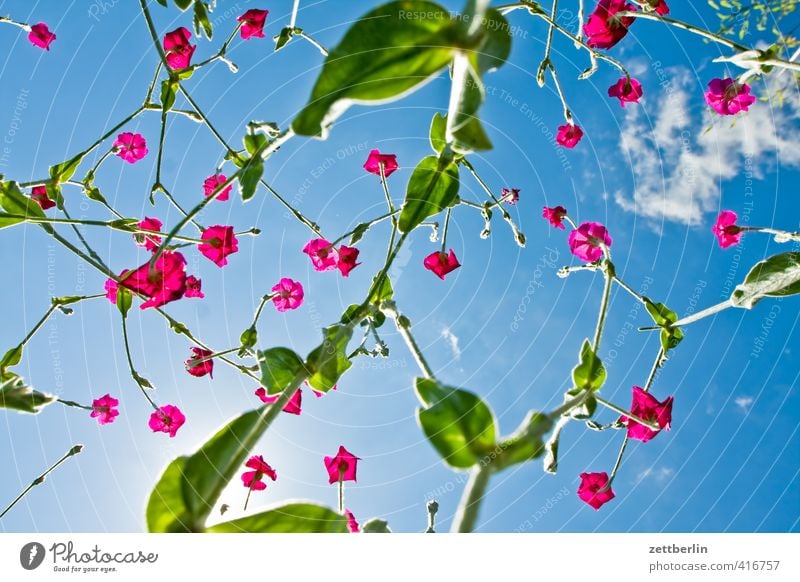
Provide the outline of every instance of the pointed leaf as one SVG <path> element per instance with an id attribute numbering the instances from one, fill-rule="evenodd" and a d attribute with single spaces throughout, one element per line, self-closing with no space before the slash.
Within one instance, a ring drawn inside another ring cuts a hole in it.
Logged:
<path id="1" fill-rule="evenodd" d="M 451 160 L 434 156 L 428 156 L 419 163 L 412 174 L 407 187 L 406 199 L 403 205 L 399 220 L 399 229 L 403 232 L 411 231 L 428 218 L 440 212 L 445 208 L 458 204 L 459 178 L 459 167 Z"/>
<path id="2" fill-rule="evenodd" d="M 310 502 L 293 502 L 250 516 L 218 524 L 208 528 L 209 533 L 347 533 L 347 519 L 342 515 L 329 508 Z"/>

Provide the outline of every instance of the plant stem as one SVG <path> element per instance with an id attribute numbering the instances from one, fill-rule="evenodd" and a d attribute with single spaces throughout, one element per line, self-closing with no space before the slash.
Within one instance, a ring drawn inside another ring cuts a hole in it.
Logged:
<path id="1" fill-rule="evenodd" d="M 344 514 L 344 482 L 341 475 L 338 482 L 338 508 L 340 514 Z"/>
<path id="2" fill-rule="evenodd" d="M 690 324 L 722 311 L 733 306 L 729 299 L 720 303 L 679 320 L 676 322 L 670 325 L 670 327 L 674 328 Z"/>
<path id="3" fill-rule="evenodd" d="M 605 258 L 605 264 L 604 276 L 605 280 L 598 319 L 593 342 L 593 350 L 596 355 L 598 353 L 600 342 L 608 311 L 609 302 L 613 276 L 610 270 L 612 267 L 608 258 Z"/>
<path id="4" fill-rule="evenodd" d="M 142 378 L 135 369 L 130 350 L 127 328 L 127 318 L 123 313 L 122 318 L 122 326 L 125 351 L 130 373 L 142 393 L 154 410 L 158 411 L 159 408 L 149 395 L 142 383 Z"/>
<path id="5" fill-rule="evenodd" d="M 644 298 L 635 291 L 615 275 L 614 274 L 613 280 L 638 301 L 643 305 L 646 305 L 647 303 Z"/>
<path id="6" fill-rule="evenodd" d="M 473 531 L 476 524 L 481 503 L 489 482 L 491 472 L 488 466 L 476 466 L 472 470 L 457 510 L 451 529 L 451 533 L 468 533 Z"/>
<path id="7" fill-rule="evenodd" d="M 290 19 L 289 28 L 295 29 L 296 25 L 297 18 L 299 7 L 299 0 L 294 0 Z"/>
<path id="8" fill-rule="evenodd" d="M 626 417 L 635 422 L 656 431 L 660 430 L 660 427 L 655 423 L 645 420 L 618 406 L 600 397 L 595 394 L 595 398 L 597 402 L 619 414 Z"/>
<path id="9" fill-rule="evenodd" d="M 434 372 L 428 363 L 412 334 L 410 329 L 411 325 L 409 320 L 398 312 L 396 305 L 392 302 L 387 302 L 381 307 L 384 314 L 393 318 L 397 329 L 413 356 L 425 378 L 435 380 Z"/>

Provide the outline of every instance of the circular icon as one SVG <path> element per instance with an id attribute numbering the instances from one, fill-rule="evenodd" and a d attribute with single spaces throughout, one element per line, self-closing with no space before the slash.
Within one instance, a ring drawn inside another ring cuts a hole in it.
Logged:
<path id="1" fill-rule="evenodd" d="M 27 570 L 33 570 L 39 567 L 44 560 L 46 553 L 44 546 L 37 542 L 30 542 L 23 546 L 20 552 L 20 562 L 23 568 Z"/>

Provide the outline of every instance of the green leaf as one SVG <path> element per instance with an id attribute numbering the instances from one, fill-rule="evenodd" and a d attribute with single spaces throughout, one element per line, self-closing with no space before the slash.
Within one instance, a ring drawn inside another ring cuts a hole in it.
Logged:
<path id="1" fill-rule="evenodd" d="M 458 202 L 459 180 L 459 169 L 456 163 L 449 159 L 433 156 L 427 156 L 419 163 L 412 174 L 407 187 L 406 198 L 402 208 L 399 220 L 399 229 L 403 232 L 409 232 L 429 217 L 438 213 L 447 207 L 455 206 Z"/>
<path id="2" fill-rule="evenodd" d="M 360 223 L 353 230 L 350 240 L 350 245 L 354 245 L 361 240 L 366 233 L 370 227 L 370 223 Z"/>
<path id="3" fill-rule="evenodd" d="M 591 391 L 596 391 L 600 389 L 606 380 L 606 371 L 600 359 L 594 352 L 588 339 L 586 339 L 581 348 L 579 364 L 573 369 L 572 374 L 575 388 L 568 393 L 571 394 L 577 394 L 584 390 Z"/>
<path id="4" fill-rule="evenodd" d="M 19 345 L 15 347 L 8 350 L 0 361 L 0 372 L 6 368 L 18 365 L 22 359 L 23 353 L 23 346 Z"/>
<path id="5" fill-rule="evenodd" d="M 545 452 L 546 454 L 543 460 L 543 467 L 544 471 L 551 474 L 555 474 L 557 472 L 558 464 L 558 455 L 560 436 L 564 427 L 568 423 L 568 419 L 562 417 L 556 425 L 550 438 L 545 445 Z"/>
<path id="6" fill-rule="evenodd" d="M 646 308 L 657 325 L 663 328 L 660 333 L 660 340 L 664 353 L 676 347 L 682 340 L 684 336 L 683 331 L 678 328 L 672 328 L 671 325 L 678 321 L 678 315 L 662 303 L 653 303 L 648 297 L 643 297 Z"/>
<path id="7" fill-rule="evenodd" d="M 34 414 L 38 413 L 43 407 L 55 401 L 55 396 L 39 392 L 26 385 L 21 377 L 11 372 L 0 372 L 0 408 L 4 408 L 12 410 Z"/>
<path id="8" fill-rule="evenodd" d="M 377 305 L 384 301 L 390 301 L 393 297 L 393 286 L 387 273 L 381 281 L 379 285 L 376 286 L 378 275 L 373 278 L 372 285 L 372 292 L 370 298 L 370 303 Z"/>
<path id="9" fill-rule="evenodd" d="M 54 182 L 61 183 L 70 179 L 74 174 L 86 153 L 82 152 L 71 159 L 53 166 L 49 168 L 49 173 Z"/>
<path id="10" fill-rule="evenodd" d="M 167 0 L 156 0 L 158 3 L 164 7 L 167 7 Z"/>
<path id="11" fill-rule="evenodd" d="M 392 533 L 388 525 L 388 521 L 377 518 L 373 518 L 362 524 L 361 529 L 362 533 Z"/>
<path id="12" fill-rule="evenodd" d="M 107 205 L 107 201 L 101 193 L 99 189 L 95 187 L 92 187 L 85 191 L 86 196 L 91 199 L 100 202 L 105 205 Z"/>
<path id="13" fill-rule="evenodd" d="M 492 465 L 500 469 L 531 460 L 541 456 L 545 449 L 542 438 L 553 428 L 553 423 L 549 416 L 542 413 L 530 411 L 514 434 L 500 442 L 498 448 L 500 452 Z"/>
<path id="14" fill-rule="evenodd" d="M 0 205 L 7 213 L 20 216 L 40 218 L 47 218 L 40 206 L 21 192 L 16 182 L 10 181 L 0 183 Z M 25 222 L 25 219 L 19 218 L 13 218 L 0 216 L 0 228 L 2 228 Z M 44 226 L 50 228 L 48 224 Z"/>
<path id="15" fill-rule="evenodd" d="M 239 357 L 243 357 L 247 355 L 248 351 L 255 347 L 258 341 L 258 334 L 255 327 L 250 327 L 241 333 L 240 340 L 241 348 L 238 353 Z"/>
<path id="16" fill-rule="evenodd" d="M 454 468 L 465 469 L 475 466 L 491 455 L 494 448 L 497 435 L 495 419 L 491 409 L 476 395 L 468 391 L 442 386 L 433 380 L 417 378 L 415 384 L 417 395 L 425 407 L 417 409 L 417 417 L 425 435 L 447 464 Z"/>
<path id="17" fill-rule="evenodd" d="M 323 343 L 311 352 L 307 358 L 307 366 L 313 372 L 307 381 L 316 391 L 327 392 L 335 386 L 342 375 L 351 367 L 352 363 L 347 356 L 347 345 L 352 336 L 352 329 L 347 324 L 335 324 L 323 329 Z"/>
<path id="18" fill-rule="evenodd" d="M 295 35 L 295 30 L 291 27 L 284 27 L 279 34 L 273 37 L 273 39 L 275 42 L 275 52 L 276 52 L 283 48 L 291 39 Z"/>
<path id="19" fill-rule="evenodd" d="M 468 121 L 453 134 L 456 139 L 453 145 L 453 149 L 460 153 L 468 153 L 474 151 L 483 151 L 492 149 L 493 146 L 478 118 L 474 117 Z"/>
<path id="20" fill-rule="evenodd" d="M 800 293 L 800 252 L 792 251 L 773 256 L 758 263 L 750 270 L 743 283 L 737 286 L 732 295 L 730 301 L 736 307 L 750 309 L 759 301 L 765 297 L 781 297 L 793 295 Z"/>
<path id="21" fill-rule="evenodd" d="M 597 408 L 598 403 L 596 399 L 593 395 L 589 395 L 585 400 L 582 405 L 572 409 L 570 412 L 570 417 L 579 420 L 587 420 L 593 416 Z"/>
<path id="22" fill-rule="evenodd" d="M 178 82 L 176 78 L 171 75 L 169 78 L 162 81 L 161 86 L 161 93 L 160 98 L 162 106 L 162 111 L 166 112 L 172 109 L 175 103 L 178 86 Z"/>
<path id="23" fill-rule="evenodd" d="M 304 368 L 304 364 L 301 358 L 293 351 L 287 348 L 277 347 L 264 351 L 258 352 L 257 357 L 261 373 L 261 383 L 270 395 L 282 392 Z"/>
<path id="24" fill-rule="evenodd" d="M 447 118 L 439 113 L 436 113 L 432 120 L 429 133 L 430 144 L 435 153 L 440 154 L 442 153 L 446 146 L 446 128 Z"/>
<path id="25" fill-rule="evenodd" d="M 417 0 L 401 0 L 383 4 L 365 15 L 351 26 L 338 46 L 332 49 L 315 84 L 308 103 L 292 123 L 293 130 L 300 135 L 326 137 L 328 127 L 353 103 L 384 103 L 401 97 L 419 86 L 441 71 L 451 61 L 455 40 L 450 15 L 444 8 L 432 2 Z"/>
<path id="26" fill-rule="evenodd" d="M 118 309 L 122 315 L 123 318 L 126 318 L 130 309 L 132 305 L 132 294 L 125 288 L 121 286 L 118 286 L 117 293 L 116 304 Z"/>
<path id="27" fill-rule="evenodd" d="M 310 502 L 295 502 L 275 507 L 269 510 L 250 516 L 218 524 L 208 528 L 208 532 L 213 533 L 348 533 L 347 520 L 344 516 L 329 508 Z"/>
<path id="28" fill-rule="evenodd" d="M 191 6 L 194 1 L 195 0 L 174 0 L 175 5 L 182 10 L 186 10 L 187 9 Z"/>
<path id="29" fill-rule="evenodd" d="M 262 158 L 259 156 L 249 158 L 242 170 L 239 179 L 239 188 L 243 201 L 248 201 L 254 196 L 260 180 L 262 176 L 264 167 Z"/>
<path id="30" fill-rule="evenodd" d="M 211 40 L 213 36 L 213 29 L 212 24 L 209 18 L 207 6 L 204 1 L 196 0 L 194 4 L 194 11 L 193 22 L 195 33 L 199 38 L 201 35 L 201 28 L 209 40 Z"/>
<path id="31" fill-rule="evenodd" d="M 189 514 L 183 499 L 183 475 L 186 462 L 189 457 L 181 456 L 171 462 L 166 468 L 154 489 L 151 493 L 146 508 L 146 520 L 148 532 L 153 533 L 184 533 L 192 531 L 193 521 Z"/>

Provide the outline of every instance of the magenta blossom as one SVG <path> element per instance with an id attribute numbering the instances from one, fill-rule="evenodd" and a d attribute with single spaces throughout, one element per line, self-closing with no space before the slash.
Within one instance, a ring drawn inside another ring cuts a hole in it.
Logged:
<path id="1" fill-rule="evenodd" d="M 310 387 L 312 391 L 316 398 L 322 398 L 327 393 L 320 391 L 319 391 L 310 386 L 310 384 L 306 381 L 305 380 L 304 384 L 309 387 Z M 330 391 L 337 391 L 338 389 L 338 385 L 334 385 L 331 389 Z"/>
<path id="2" fill-rule="evenodd" d="M 251 469 L 253 471 L 244 472 L 241 476 L 244 486 L 250 489 L 260 491 L 266 489 L 266 485 L 262 480 L 265 476 L 270 478 L 273 482 L 277 480 L 277 472 L 265 461 L 261 455 L 250 457 L 244 466 Z"/>
<path id="3" fill-rule="evenodd" d="M 137 245 L 144 246 L 146 250 L 153 252 L 156 251 L 161 243 L 161 237 L 145 233 L 139 233 L 134 236 Z M 161 221 L 155 218 L 144 217 L 146 218 L 138 224 L 140 229 L 160 232 L 163 226 Z"/>
<path id="4" fill-rule="evenodd" d="M 208 375 L 213 379 L 213 373 L 214 363 L 212 358 L 208 358 L 214 352 L 197 347 L 191 347 L 192 357 L 186 361 L 185 366 L 188 373 L 196 377 L 203 377 Z"/>
<path id="5" fill-rule="evenodd" d="M 289 414 L 300 415 L 302 411 L 302 390 L 298 389 L 293 395 L 284 407 L 282 411 Z M 268 396 L 265 388 L 261 387 L 255 391 L 255 395 L 265 404 L 272 404 L 278 400 L 279 396 L 280 395 Z"/>
<path id="6" fill-rule="evenodd" d="M 646 0 L 647 2 L 656 13 L 662 16 L 669 14 L 670 10 L 665 0 Z"/>
<path id="7" fill-rule="evenodd" d="M 323 238 L 317 238 L 310 241 L 305 245 L 302 252 L 308 255 L 312 262 L 313 267 L 317 271 L 326 271 L 336 269 L 338 262 L 338 253 L 332 246 L 330 242 Z"/>
<path id="8" fill-rule="evenodd" d="M 329 483 L 332 484 L 341 481 L 356 481 L 356 477 L 357 463 L 360 459 L 349 452 L 341 445 L 335 457 L 324 457 L 324 463 L 329 475 Z"/>
<path id="9" fill-rule="evenodd" d="M 97 418 L 98 424 L 103 425 L 113 423 L 115 419 L 115 417 L 119 415 L 117 408 L 119 404 L 118 400 L 110 396 L 110 394 L 107 394 L 98 399 L 94 399 L 92 403 L 92 411 L 89 416 L 92 418 Z"/>
<path id="10" fill-rule="evenodd" d="M 43 210 L 47 210 L 57 205 L 53 200 L 50 199 L 45 186 L 37 186 L 32 188 L 31 195 L 31 199 L 37 203 Z"/>
<path id="11" fill-rule="evenodd" d="M 359 533 L 360 529 L 359 525 L 353 513 L 349 509 L 345 509 L 345 516 L 347 520 L 347 528 L 350 533 Z"/>
<path id="12" fill-rule="evenodd" d="M 607 473 L 603 472 L 599 473 L 583 473 L 580 475 L 581 483 L 578 489 L 578 496 L 597 511 L 603 505 L 613 499 L 615 495 L 609 484 L 609 479 Z"/>
<path id="13" fill-rule="evenodd" d="M 128 163 L 133 164 L 142 159 L 147 155 L 148 151 L 145 138 L 141 134 L 128 132 L 125 132 L 118 135 L 112 146 L 114 153 Z"/>
<path id="14" fill-rule="evenodd" d="M 45 23 L 38 23 L 30 27 L 31 29 L 28 35 L 29 42 L 38 47 L 49 51 L 50 44 L 56 39 L 56 35 L 51 32 Z"/>
<path id="15" fill-rule="evenodd" d="M 632 439 L 647 442 L 657 435 L 662 430 L 670 430 L 674 397 L 670 396 L 665 401 L 661 402 L 638 386 L 633 386 L 633 400 L 631 408 L 631 414 L 641 419 L 658 425 L 659 430 L 654 430 L 625 416 L 620 417 L 620 422 L 627 426 L 627 436 Z"/>
<path id="16" fill-rule="evenodd" d="M 116 305 L 117 299 L 118 285 L 115 280 L 108 278 L 104 285 L 104 288 L 106 292 L 106 297 L 112 304 Z M 124 271 L 123 274 L 124 277 Z"/>
<path id="17" fill-rule="evenodd" d="M 513 206 L 518 202 L 520 197 L 519 195 L 520 189 L 514 188 L 510 189 L 506 188 L 502 188 L 502 193 L 501 200 Z"/>
<path id="18" fill-rule="evenodd" d="M 558 131 L 556 137 L 556 142 L 560 145 L 569 149 L 574 148 L 580 141 L 584 134 L 582 130 L 579 126 L 571 124 L 566 124 L 558 127 Z"/>
<path id="19" fill-rule="evenodd" d="M 225 183 L 228 178 L 223 174 L 216 174 L 211 176 L 210 176 L 204 180 L 203 187 L 205 196 L 208 197 L 212 195 L 217 187 Z M 232 189 L 232 184 L 229 184 L 214 198 L 219 201 L 229 201 L 229 195 Z"/>
<path id="20" fill-rule="evenodd" d="M 708 91 L 704 94 L 706 102 L 720 115 L 734 115 L 743 111 L 747 112 L 749 108 L 757 99 L 750 94 L 750 87 L 745 83 L 739 83 L 733 79 L 729 78 L 724 79 L 714 78 L 708 85 Z"/>
<path id="21" fill-rule="evenodd" d="M 382 154 L 376 149 L 370 151 L 370 153 L 367 160 L 364 165 L 364 169 L 368 172 L 380 176 L 382 164 L 384 176 L 388 178 L 388 177 L 399 168 L 395 154 Z"/>
<path id="22" fill-rule="evenodd" d="M 617 83 L 608 88 L 608 96 L 619 98 L 621 107 L 625 108 L 626 103 L 638 103 L 643 94 L 643 90 L 639 81 L 633 78 L 621 77 Z"/>
<path id="23" fill-rule="evenodd" d="M 571 251 L 574 255 L 587 262 L 593 262 L 598 260 L 603 254 L 601 243 L 608 247 L 612 245 L 612 240 L 607 230 L 602 224 L 594 222 L 584 222 L 576 229 L 571 232 L 569 236 L 568 243 Z"/>
<path id="24" fill-rule="evenodd" d="M 716 222 L 712 228 L 713 233 L 717 236 L 720 247 L 724 249 L 739 244 L 742 236 L 742 229 L 735 224 L 737 219 L 737 214 L 732 211 L 724 210 L 719 214 Z"/>
<path id="25" fill-rule="evenodd" d="M 202 232 L 201 239 L 207 241 L 198 245 L 198 249 L 202 254 L 220 267 L 227 265 L 227 261 L 226 257 L 234 253 L 238 252 L 238 241 L 236 237 L 232 226 L 226 226 L 216 225 L 207 228 Z"/>
<path id="26" fill-rule="evenodd" d="M 434 273 L 443 281 L 446 275 L 461 266 L 453 250 L 451 248 L 448 255 L 441 251 L 437 251 L 427 256 L 423 261 L 424 267 Z"/>
<path id="27" fill-rule="evenodd" d="M 141 305 L 141 309 L 160 306 L 183 297 L 186 289 L 185 259 L 181 253 L 166 251 L 157 259 L 153 268 L 151 269 L 150 260 L 132 272 L 124 272 L 119 276 L 122 286 L 132 291 L 144 295 L 149 298 Z"/>
<path id="28" fill-rule="evenodd" d="M 197 46 L 192 44 L 188 41 L 192 36 L 189 30 L 184 27 L 179 28 L 166 34 L 163 40 L 164 49 L 166 54 L 166 59 L 168 66 L 172 69 L 184 69 L 190 66 L 192 56 Z"/>
<path id="29" fill-rule="evenodd" d="M 548 207 L 543 207 L 543 212 L 542 216 L 555 228 L 565 230 L 563 220 L 567 213 L 566 209 L 562 206 L 557 206 L 552 208 Z"/>
<path id="30" fill-rule="evenodd" d="M 250 9 L 236 19 L 242 24 L 240 30 L 241 38 L 246 40 L 252 37 L 264 38 L 263 30 L 269 10 Z"/>
<path id="31" fill-rule="evenodd" d="M 338 259 L 336 265 L 344 277 L 348 277 L 350 272 L 356 267 L 360 265 L 361 263 L 356 262 L 360 251 L 357 248 L 341 245 L 338 251 Z"/>
<path id="32" fill-rule="evenodd" d="M 283 278 L 270 290 L 275 294 L 272 300 L 276 308 L 279 312 L 283 312 L 295 309 L 301 306 L 304 298 L 304 291 L 301 283 L 295 281 L 289 278 Z"/>
<path id="33" fill-rule="evenodd" d="M 623 0 L 600 0 L 584 26 L 584 32 L 587 37 L 587 43 L 591 48 L 609 49 L 616 45 L 627 33 L 635 18 L 630 16 L 616 16 L 620 12 L 626 12 L 635 11 L 636 7 Z"/>
<path id="34" fill-rule="evenodd" d="M 182 427 L 186 420 L 186 418 L 179 408 L 173 405 L 165 405 L 152 413 L 149 420 L 149 427 L 154 432 L 161 432 L 168 433 L 171 438 L 175 437 L 178 430 Z"/>
<path id="35" fill-rule="evenodd" d="M 204 294 L 202 292 L 202 281 L 194 276 L 191 275 L 186 278 L 186 285 L 185 298 L 204 298 Z"/>

